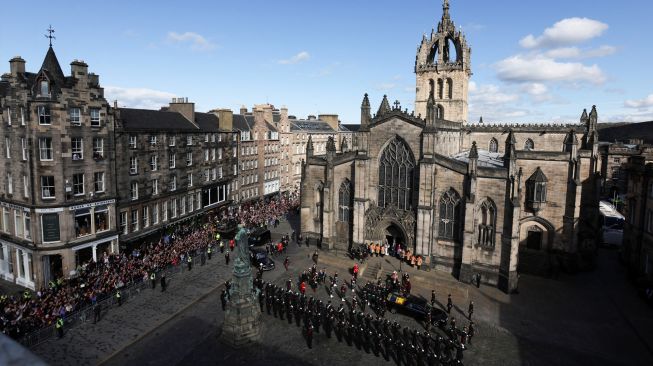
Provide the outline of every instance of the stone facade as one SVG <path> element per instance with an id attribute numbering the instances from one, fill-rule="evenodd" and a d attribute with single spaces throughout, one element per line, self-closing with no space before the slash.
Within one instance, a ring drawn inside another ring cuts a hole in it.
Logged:
<path id="1" fill-rule="evenodd" d="M 88 72 L 88 65 L 82 61 L 72 61 L 70 76 L 65 76 L 53 50 L 50 46 L 39 72 L 25 72 L 25 61 L 18 56 L 10 60 L 10 73 L 3 75 L 0 84 L 0 133 L 3 146 L 0 203 L 2 207 L 2 232 L 0 236 L 0 277 L 35 290 L 57 276 L 68 275 L 75 270 L 78 263 L 98 256 L 103 251 L 117 251 L 116 210 L 116 192 L 113 185 L 115 168 L 112 156 L 115 152 L 113 115 L 100 86 L 98 76 Z"/>
<path id="2" fill-rule="evenodd" d="M 642 155 L 630 157 L 623 167 L 627 178 L 627 192 L 624 209 L 626 221 L 624 227 L 623 250 L 623 257 L 632 278 L 643 277 L 653 280 L 653 163 L 647 163 L 646 158 Z"/>
<path id="3" fill-rule="evenodd" d="M 483 281 L 509 292 L 517 288 L 518 272 L 549 274 L 561 266 L 572 271 L 584 263 L 584 254 L 593 252 L 598 215 L 598 175 L 600 163 L 598 153 L 597 110 L 584 111 L 578 124 L 557 125 L 518 124 L 502 125 L 466 124 L 468 78 L 471 72 L 469 56 L 471 51 L 449 17 L 449 6 L 445 0 L 442 20 L 429 40 L 423 39 L 418 51 L 416 70 L 416 112 L 408 113 L 396 101 L 393 108 L 385 95 L 374 117 L 367 94 L 362 101 L 360 129 L 353 134 L 351 150 L 338 153 L 332 138 L 324 153 L 317 155 L 310 137 L 307 143 L 307 159 L 302 171 L 301 198 L 301 230 L 308 237 L 316 239 L 324 248 L 346 250 L 355 245 L 373 242 L 398 242 L 417 255 L 421 255 L 431 267 L 451 273 L 463 282 L 480 273 Z M 440 97 L 436 75 L 451 84 L 451 98 L 446 92 Z M 443 49 L 443 40 L 452 40 L 459 57 L 446 59 L 452 51 Z M 421 65 L 429 54 L 426 49 L 438 51 L 428 64 Z M 430 78 L 435 80 L 435 88 L 423 89 Z"/>
<path id="4" fill-rule="evenodd" d="M 121 242 L 126 243 L 156 232 L 168 225 L 226 206 L 230 202 L 231 184 L 237 159 L 233 153 L 237 146 L 231 124 L 231 111 L 219 110 L 209 113 L 194 112 L 194 104 L 188 102 L 186 98 L 174 98 L 168 107 L 158 110 L 141 110 L 122 108 L 116 110 L 117 131 L 116 140 L 116 158 L 117 166 L 116 179 L 118 199 L 118 226 Z"/>
<path id="5" fill-rule="evenodd" d="M 234 129 L 240 132 L 240 136 L 238 148 L 240 152 L 239 161 L 239 181 L 232 198 L 237 202 L 253 200 L 280 193 L 281 179 L 280 158 L 282 150 L 277 126 L 283 118 L 287 118 L 287 110 L 278 111 L 271 104 L 255 105 L 251 113 L 248 113 L 246 108 L 242 108 L 239 115 L 234 115 Z"/>
<path id="6" fill-rule="evenodd" d="M 626 143 L 620 142 L 601 142 L 599 146 L 599 152 L 601 156 L 601 182 L 602 194 L 609 198 L 625 194 L 628 186 L 625 167 L 630 156 L 643 156 L 646 162 L 653 162 L 653 146 L 648 144 L 644 144 L 642 140 L 635 139 L 630 140 Z"/>

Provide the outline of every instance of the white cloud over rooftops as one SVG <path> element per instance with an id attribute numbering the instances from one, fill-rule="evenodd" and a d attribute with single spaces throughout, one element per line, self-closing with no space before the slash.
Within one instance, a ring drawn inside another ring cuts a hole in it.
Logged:
<path id="1" fill-rule="evenodd" d="M 576 44 L 590 40 L 599 36 L 608 29 L 608 25 L 599 21 L 587 18 L 572 17 L 560 20 L 550 27 L 545 29 L 541 36 L 535 36 L 530 34 L 523 38 L 519 42 L 522 47 L 530 49 L 548 47 L 558 47 L 568 45 Z"/>

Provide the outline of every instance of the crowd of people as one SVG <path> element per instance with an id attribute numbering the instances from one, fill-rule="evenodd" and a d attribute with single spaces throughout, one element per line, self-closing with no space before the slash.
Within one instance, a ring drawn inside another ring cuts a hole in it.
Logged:
<path id="1" fill-rule="evenodd" d="M 96 262 L 92 260 L 79 266 L 72 277 L 53 279 L 44 287 L 35 292 L 26 290 L 20 295 L 0 294 L 0 332 L 18 340 L 33 331 L 52 325 L 59 331 L 65 318 L 75 312 L 114 295 L 121 302 L 121 289 L 137 282 L 153 280 L 158 272 L 169 266 L 186 265 L 191 268 L 192 256 L 198 253 L 210 253 L 212 248 L 219 246 L 224 249 L 224 243 L 216 234 L 217 228 L 225 218 L 236 220 L 250 226 L 257 226 L 275 222 L 298 206 L 297 195 L 289 195 L 264 203 L 256 203 L 233 210 L 229 213 L 209 218 L 205 224 L 191 223 L 169 227 L 167 232 L 156 242 L 145 244 L 129 253 L 112 254 L 103 253 Z"/>
<path id="2" fill-rule="evenodd" d="M 352 248 L 351 253 L 352 258 L 355 258 L 363 261 L 368 257 L 380 256 L 382 257 L 388 255 L 393 256 L 406 263 L 420 270 L 423 263 L 423 257 L 420 255 L 415 255 L 415 253 L 409 249 L 406 249 L 404 245 L 398 242 L 390 243 L 387 240 L 383 242 L 369 242 L 365 244 L 361 244 L 361 247 L 357 248 Z"/>

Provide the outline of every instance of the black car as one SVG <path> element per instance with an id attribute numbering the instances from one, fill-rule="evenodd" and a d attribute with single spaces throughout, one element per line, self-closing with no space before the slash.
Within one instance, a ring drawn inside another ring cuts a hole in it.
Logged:
<path id="1" fill-rule="evenodd" d="M 432 324 L 441 325 L 446 324 L 448 318 L 447 313 L 440 309 L 432 308 L 426 299 L 411 295 L 406 296 L 396 293 L 390 293 L 387 297 L 387 302 L 386 302 L 390 312 L 394 313 L 401 312 L 414 317 L 422 319 L 426 318 L 427 314 L 431 313 Z"/>
<path id="2" fill-rule="evenodd" d="M 263 270 L 266 271 L 275 270 L 275 262 L 271 259 L 269 257 L 266 251 L 261 249 L 251 249 L 250 254 L 251 262 L 257 269 L 262 265 Z"/>
<path id="3" fill-rule="evenodd" d="M 271 234 L 269 230 L 264 228 L 257 228 L 250 232 L 248 242 L 250 247 L 260 246 L 268 243 L 271 239 Z"/>

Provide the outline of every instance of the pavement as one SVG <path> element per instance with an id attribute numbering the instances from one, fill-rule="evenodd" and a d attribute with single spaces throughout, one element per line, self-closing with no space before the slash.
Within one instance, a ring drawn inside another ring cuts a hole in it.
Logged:
<path id="1" fill-rule="evenodd" d="M 449 274 L 436 271 L 419 271 L 403 264 L 401 270 L 410 274 L 414 293 L 430 298 L 431 289 L 435 290 L 440 304 L 446 303 L 447 294 L 451 293 L 454 305 L 452 313 L 460 327 L 466 325 L 465 315 L 470 300 L 475 304 L 474 320 L 477 325 L 477 335 L 465 355 L 464 363 L 470 365 L 653 365 L 653 310 L 642 302 L 628 283 L 615 251 L 601 250 L 597 271 L 570 276 L 562 275 L 556 280 L 524 275 L 520 278 L 520 294 L 510 296 L 490 286 L 475 287 L 458 282 Z M 85 323 L 68 331 L 62 340 L 51 339 L 32 350 L 50 365 L 213 365 L 222 363 L 232 365 L 333 365 L 348 364 L 367 365 L 390 364 L 395 362 L 316 332 L 312 349 L 308 349 L 299 327 L 265 314 L 263 318 L 261 341 L 243 349 L 235 350 L 220 342 L 219 337 L 224 316 L 220 306 L 219 293 L 232 270 L 224 264 L 224 259 L 219 253 L 204 266 L 195 265 L 190 273 L 186 271 L 173 277 L 167 291 L 147 290 L 119 308 L 111 308 L 97 324 Z M 264 280 L 283 285 L 288 278 L 296 279 L 298 274 L 312 265 L 311 256 L 315 248 L 290 244 L 287 255 L 290 259 L 290 269 L 286 272 L 282 264 L 284 257 L 276 258 L 277 269 L 265 273 Z M 320 252 L 318 268 L 326 267 L 328 275 L 337 270 L 341 279 L 346 279 L 353 262 L 342 253 Z M 382 263 L 384 273 L 399 268 L 397 259 L 379 257 L 368 260 L 361 268 L 363 281 Z M 421 324 L 409 317 L 387 313 L 388 317 L 410 327 L 421 328 Z M 291 220 L 272 230 L 274 239 L 292 231 L 290 224 L 296 227 L 296 221 Z M 320 287 L 314 296 L 328 301 L 327 291 Z"/>

